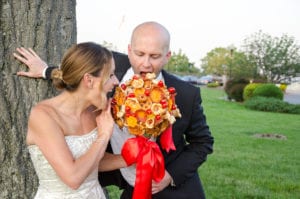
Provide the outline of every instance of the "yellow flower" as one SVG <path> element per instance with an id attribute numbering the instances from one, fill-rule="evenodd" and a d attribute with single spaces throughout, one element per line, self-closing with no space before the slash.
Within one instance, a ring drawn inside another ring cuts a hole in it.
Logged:
<path id="1" fill-rule="evenodd" d="M 137 123 L 137 118 L 132 116 L 129 116 L 126 121 L 127 121 L 128 126 L 131 127 L 136 127 Z"/>

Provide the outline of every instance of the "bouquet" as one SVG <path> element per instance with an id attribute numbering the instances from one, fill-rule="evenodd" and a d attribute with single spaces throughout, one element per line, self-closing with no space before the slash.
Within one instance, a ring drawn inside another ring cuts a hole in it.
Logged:
<path id="1" fill-rule="evenodd" d="M 151 198 L 151 183 L 152 179 L 159 181 L 164 177 L 164 160 L 159 147 L 156 142 L 151 141 L 151 137 L 156 137 L 160 136 L 160 143 L 163 149 L 168 152 L 171 150 L 176 150 L 172 137 L 172 124 L 176 121 L 176 117 L 181 117 L 180 112 L 176 105 L 175 101 L 176 91 L 174 87 L 167 88 L 163 81 L 154 79 L 156 78 L 155 73 L 147 73 L 145 76 L 135 75 L 129 80 L 117 87 L 112 102 L 112 111 L 115 122 L 120 128 L 127 127 L 129 132 L 137 137 L 131 138 L 126 141 L 122 149 L 122 155 L 128 165 L 136 163 L 136 169 L 137 171 L 133 198 L 145 198 L 145 192 L 148 198 Z"/>

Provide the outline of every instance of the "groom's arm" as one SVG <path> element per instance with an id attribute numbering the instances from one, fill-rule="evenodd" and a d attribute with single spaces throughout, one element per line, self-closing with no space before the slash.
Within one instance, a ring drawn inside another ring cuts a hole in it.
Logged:
<path id="1" fill-rule="evenodd" d="M 26 48 L 21 47 L 16 49 L 18 51 L 15 53 L 13 53 L 14 57 L 18 60 L 23 63 L 27 66 L 29 70 L 27 71 L 21 71 L 17 72 L 17 75 L 22 76 L 24 76 L 34 78 L 39 78 L 50 79 L 52 70 L 58 67 L 48 67 L 47 63 L 42 60 L 31 48 L 26 49 Z"/>
<path id="2" fill-rule="evenodd" d="M 41 59 L 37 54 L 35 54 L 37 53 L 30 48 L 27 49 L 22 47 L 21 48 L 17 48 L 17 53 L 13 53 L 14 57 L 27 66 L 29 70 L 27 71 L 21 71 L 17 72 L 17 75 L 22 76 L 24 76 L 32 78 L 43 78 L 47 80 L 51 80 L 51 74 L 54 69 L 58 68 L 58 66 L 48 66 L 46 62 Z M 116 69 L 116 74 L 119 79 L 119 81 L 130 66 L 130 63 L 126 54 L 121 53 L 113 51 L 112 50 L 113 57 L 115 61 Z"/>

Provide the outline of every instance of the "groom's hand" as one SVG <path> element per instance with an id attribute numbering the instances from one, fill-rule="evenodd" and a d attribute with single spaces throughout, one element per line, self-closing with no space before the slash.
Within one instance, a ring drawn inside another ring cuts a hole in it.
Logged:
<path id="1" fill-rule="evenodd" d="M 165 176 L 163 178 L 160 182 L 154 182 L 156 181 L 152 180 L 152 194 L 155 194 L 163 190 L 164 189 L 171 183 L 172 179 L 172 178 L 169 173 L 165 170 Z"/>
<path id="2" fill-rule="evenodd" d="M 35 78 L 42 78 L 44 69 L 48 67 L 46 63 L 30 48 L 26 49 L 22 47 L 16 49 L 18 53 L 13 53 L 14 57 L 24 64 L 28 67 L 29 71 L 21 71 L 17 72 L 17 75 L 22 76 L 30 77 Z"/>

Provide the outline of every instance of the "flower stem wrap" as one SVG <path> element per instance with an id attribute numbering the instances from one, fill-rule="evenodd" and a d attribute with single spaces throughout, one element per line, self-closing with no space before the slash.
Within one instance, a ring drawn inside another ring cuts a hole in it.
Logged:
<path id="1" fill-rule="evenodd" d="M 164 161 L 163 156 L 157 143 L 150 140 L 142 136 L 136 136 L 138 137 L 128 139 L 123 146 L 122 151 L 122 155 L 128 165 L 136 163 L 136 177 L 133 195 L 133 199 L 141 199 L 139 198 L 151 199 L 152 180 L 158 182 L 164 177 L 165 173 Z"/>

